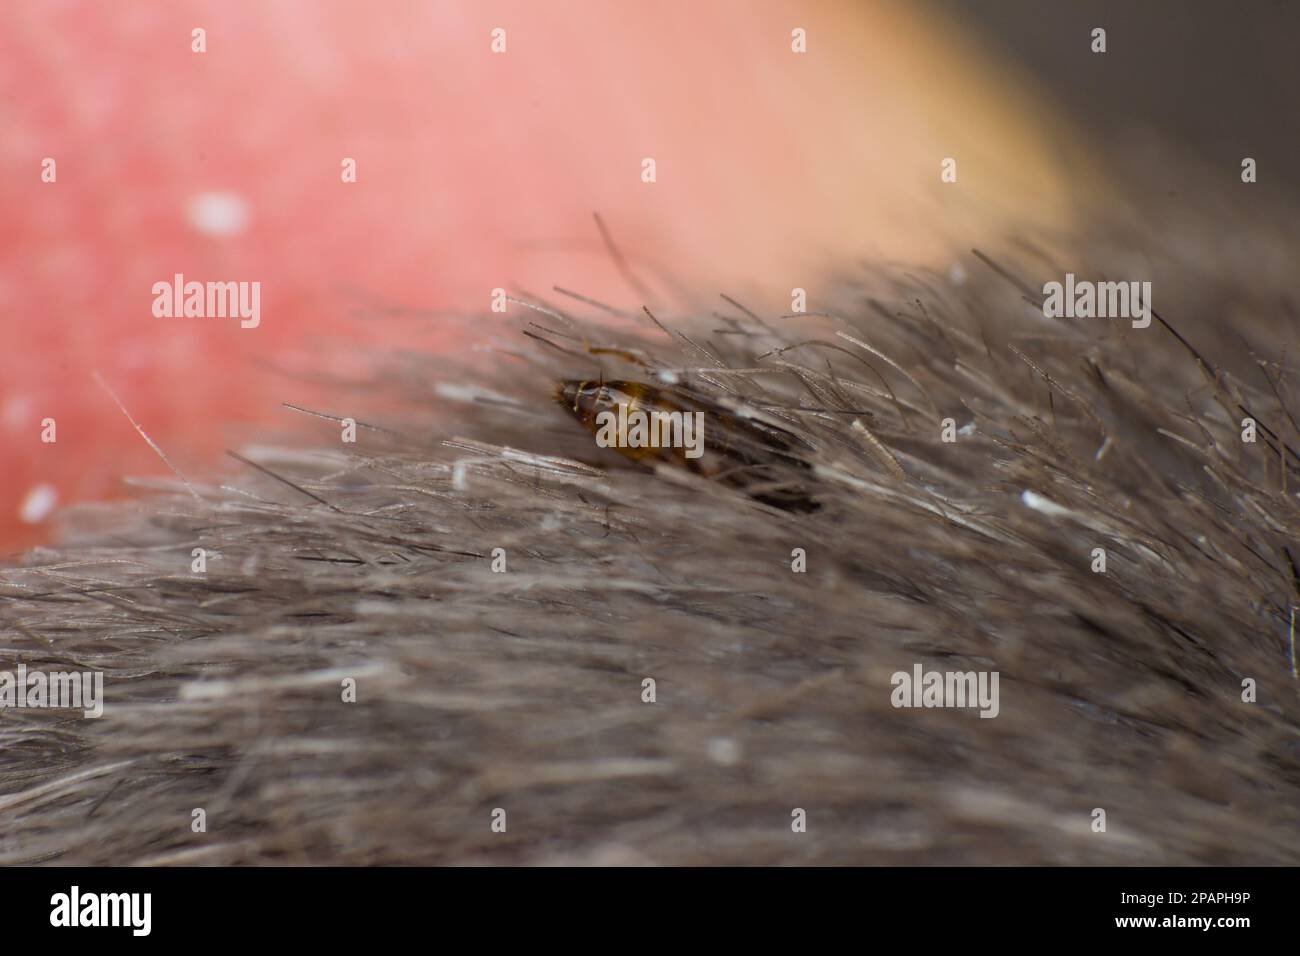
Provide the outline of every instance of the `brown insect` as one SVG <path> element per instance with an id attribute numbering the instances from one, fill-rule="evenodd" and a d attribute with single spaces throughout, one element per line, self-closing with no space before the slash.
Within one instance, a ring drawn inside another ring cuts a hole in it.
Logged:
<path id="1" fill-rule="evenodd" d="M 795 452 L 799 442 L 789 431 L 737 414 L 684 386 L 659 387 L 631 380 L 602 381 L 568 380 L 558 382 L 553 396 L 590 432 L 610 440 L 600 442 L 639 464 L 651 466 L 661 461 L 743 491 L 755 499 L 786 510 L 809 512 L 819 508 L 791 472 L 810 468 Z M 637 442 L 635 431 L 626 427 L 640 416 L 652 438 L 674 437 L 688 440 Z M 699 423 L 698 438 L 691 430 L 690 422 Z"/>

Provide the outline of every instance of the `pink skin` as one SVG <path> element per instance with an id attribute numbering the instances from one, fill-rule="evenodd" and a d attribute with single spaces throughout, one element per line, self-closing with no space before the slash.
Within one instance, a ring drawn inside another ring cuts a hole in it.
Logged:
<path id="1" fill-rule="evenodd" d="M 895 260 L 942 263 L 952 223 L 1014 209 L 990 147 L 1029 128 L 996 79 L 947 37 L 887 6 L 868 15 L 855 3 L 610 2 L 203 2 L 67 4 L 35 0 L 0 9 L 0 203 L 6 226 L 0 237 L 0 428 L 7 452 L 0 480 L 0 551 L 9 552 L 49 534 L 37 486 L 49 485 L 61 504 L 119 494 L 121 475 L 169 473 L 91 376 L 97 369 L 140 423 L 182 469 L 209 470 L 233 439 L 227 423 L 284 423 L 280 400 L 303 400 L 304 390 L 261 369 L 331 339 L 373 348 L 458 349 L 467 344 L 463 327 L 428 321 L 355 323 L 346 310 L 366 301 L 418 309 L 485 309 L 496 286 L 547 293 L 556 284 L 636 307 L 640 302 L 605 255 L 591 218 L 599 210 L 666 308 L 675 300 L 654 269 L 663 264 L 683 285 L 744 295 L 769 312 L 788 310 L 791 287 L 814 288 L 826 258 L 881 253 Z M 190 279 L 260 281 L 262 324 L 243 330 L 237 320 L 154 318 L 152 286 L 180 272 Z M 186 213 L 194 196 L 231 193 L 249 211 L 247 225 L 226 236 L 205 234 Z M 939 158 L 964 148 L 971 210 L 938 191 Z M 1032 139 L 1025 137 L 1016 178 L 1039 176 Z M 1035 201 L 1052 213 L 1054 179 L 1042 173 Z M 793 27 L 808 30 L 808 54 L 790 51 Z M 491 30 L 506 28 L 506 54 L 491 53 Z M 644 157 L 657 160 L 657 183 L 640 181 Z M 340 181 L 345 156 L 357 160 L 357 183 Z M 194 27 L 206 29 L 207 53 L 190 51 Z M 40 442 L 44 418 L 57 421 L 57 443 Z M 40 181 L 45 156 L 57 162 L 57 182 Z"/>

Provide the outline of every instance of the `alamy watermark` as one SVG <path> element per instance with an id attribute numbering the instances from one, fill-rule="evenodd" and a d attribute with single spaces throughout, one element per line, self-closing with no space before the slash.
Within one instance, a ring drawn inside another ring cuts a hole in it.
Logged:
<path id="1" fill-rule="evenodd" d="M 151 290 L 154 296 L 152 315 L 161 318 L 195 317 L 200 318 L 240 318 L 241 328 L 256 328 L 260 323 L 260 281 L 211 281 L 204 283 L 196 281 L 185 281 L 183 274 L 176 273 L 172 282 L 160 281 L 154 283 Z"/>
<path id="2" fill-rule="evenodd" d="M 1076 279 L 1073 273 L 1067 273 L 1064 283 L 1052 281 L 1043 285 L 1043 315 L 1049 318 L 1131 318 L 1133 328 L 1147 328 L 1151 322 L 1152 283 L 1148 281 L 1096 282 Z"/>
<path id="3" fill-rule="evenodd" d="M 940 672 L 936 671 L 924 672 L 921 664 L 916 663 L 911 674 L 900 670 L 891 676 L 891 703 L 896 708 L 912 707 L 937 708 L 979 708 L 981 718 L 996 718 L 1000 712 L 999 695 L 999 671 Z"/>
<path id="4" fill-rule="evenodd" d="M 628 403 L 619 403 L 616 410 L 606 409 L 597 413 L 595 420 L 597 426 L 596 441 L 600 447 L 634 448 L 682 448 L 687 459 L 699 459 L 703 453 L 704 431 L 704 413 L 675 410 L 629 408 Z"/>
<path id="5" fill-rule="evenodd" d="M 103 713 L 103 672 L 97 671 L 76 672 L 29 670 L 25 664 L 18 664 L 16 671 L 0 670 L 0 710 L 7 708 L 32 709 L 80 709 L 86 718 L 100 718 Z"/>
<path id="6" fill-rule="evenodd" d="M 151 893 L 82 893 L 78 885 L 72 885 L 69 893 L 56 893 L 51 898 L 50 924 L 54 927 L 130 927 L 134 936 L 141 937 L 151 935 Z"/>

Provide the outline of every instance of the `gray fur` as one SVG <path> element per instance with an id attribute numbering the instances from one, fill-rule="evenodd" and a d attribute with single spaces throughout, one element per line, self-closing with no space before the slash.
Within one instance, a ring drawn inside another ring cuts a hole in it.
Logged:
<path id="1" fill-rule="evenodd" d="M 754 320 L 722 302 L 723 319 L 658 314 L 671 337 L 643 316 L 580 327 L 513 307 L 553 347 L 517 337 L 490 370 L 446 368 L 410 355 L 378 377 L 408 403 L 344 446 L 331 425 L 309 424 L 320 451 L 250 448 L 242 454 L 302 490 L 245 466 L 222 486 L 190 476 L 201 501 L 176 488 L 139 505 L 84 509 L 58 549 L 42 549 L 0 576 L 1 665 L 106 671 L 104 718 L 28 710 L 0 712 L 0 863 L 826 863 L 1295 864 L 1300 858 L 1297 698 L 1288 638 L 1299 472 L 1281 468 L 1277 449 L 1240 441 L 1239 399 L 1295 449 L 1296 427 L 1261 371 L 1238 354 L 1240 375 L 1206 373 L 1164 327 L 1135 330 L 1116 320 L 1047 321 L 1009 284 L 985 270 L 959 289 L 940 276 L 850 281 L 814 306 L 838 315 Z M 651 369 L 582 352 L 583 339 L 633 348 L 733 409 L 745 409 L 805 438 L 812 478 L 789 470 L 823 505 L 816 514 L 784 513 L 720 483 L 671 469 L 643 471 L 602 449 L 548 397 L 557 379 L 605 375 L 650 380 Z M 998 670 L 1001 714 L 893 708 L 889 675 L 918 663 L 937 670 Z M 1212 314 L 1165 316 L 1191 340 L 1218 342 Z M 1237 328 L 1276 360 L 1268 315 Z M 1029 254 L 1009 270 L 1016 275 L 1057 276 Z M 951 445 L 939 440 L 943 417 L 972 428 Z M 210 551 L 207 574 L 189 572 L 194 547 Z M 1108 573 L 1090 571 L 1092 548 L 1107 549 Z M 358 702 L 340 701 L 344 676 L 358 680 Z M 791 572 L 793 548 L 807 549 L 808 573 Z M 1258 681 L 1258 703 L 1241 701 L 1243 677 Z M 807 810 L 808 833 L 791 832 L 792 809 Z M 507 810 L 507 832 L 489 829 L 494 808 Z M 505 548 L 508 571 L 491 571 L 492 549 Z M 206 810 L 207 833 L 191 831 L 193 809 Z M 645 677 L 657 681 L 657 702 L 640 700 Z M 1107 832 L 1090 829 L 1096 807 L 1107 810 Z M 546 308 L 582 310 L 559 295 Z"/>

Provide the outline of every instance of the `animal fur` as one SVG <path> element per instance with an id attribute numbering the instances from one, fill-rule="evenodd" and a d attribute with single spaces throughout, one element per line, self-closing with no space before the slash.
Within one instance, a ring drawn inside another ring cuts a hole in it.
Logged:
<path id="1" fill-rule="evenodd" d="M 1217 324 L 1225 291 L 1191 264 L 1147 246 L 1165 328 L 1107 320 L 1047 321 L 1033 303 L 1034 286 L 1067 270 L 1024 247 L 966 279 L 877 269 L 849 276 L 804 316 L 752 316 L 729 302 L 685 313 L 603 313 L 561 294 L 514 309 L 526 331 L 496 353 L 491 372 L 407 354 L 375 376 L 406 408 L 362 425 L 356 446 L 318 422 L 299 445 L 249 448 L 235 477 L 147 494 L 138 505 L 83 509 L 58 548 L 38 550 L 0 577 L 1 666 L 106 671 L 103 719 L 39 710 L 0 711 L 0 863 L 103 864 L 649 863 L 654 864 L 1293 864 L 1300 861 L 1300 744 L 1292 641 L 1299 463 L 1277 285 L 1236 302 L 1232 336 Z M 602 448 L 549 397 L 559 379 L 649 379 L 663 372 L 727 408 L 800 437 L 799 464 L 776 462 L 821 505 L 814 514 L 772 508 L 735 488 L 663 463 L 646 470 Z M 932 670 L 998 670 L 1001 714 L 893 708 L 890 675 L 919 663 Z M 1241 442 L 1243 407 L 1261 422 L 1259 443 Z M 190 572 L 192 548 L 208 550 L 207 573 Z M 807 833 L 791 832 L 792 809 L 807 810 Z M 1258 702 L 1242 702 L 1242 679 L 1257 681 Z M 791 571 L 794 548 L 807 550 L 807 573 Z M 341 701 L 345 677 L 357 680 L 357 703 Z M 1107 832 L 1092 832 L 1093 808 L 1106 809 Z M 940 441 L 943 418 L 960 429 L 956 443 Z M 657 702 L 642 702 L 642 679 L 656 680 Z M 491 831 L 493 809 L 507 811 L 506 833 Z M 1090 570 L 1096 547 L 1109 556 L 1105 574 Z M 191 828 L 195 808 L 206 811 L 206 833 Z M 1160 289 L 1184 291 L 1176 312 Z"/>

